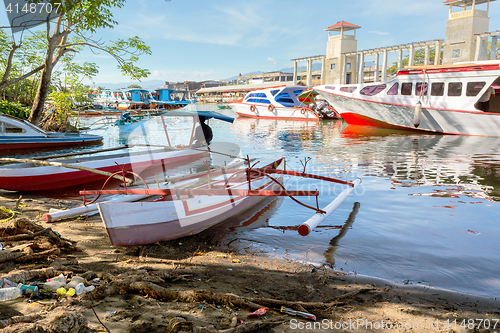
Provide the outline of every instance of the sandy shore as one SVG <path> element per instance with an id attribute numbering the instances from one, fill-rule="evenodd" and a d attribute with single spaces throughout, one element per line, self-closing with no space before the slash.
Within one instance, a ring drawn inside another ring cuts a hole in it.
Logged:
<path id="1" fill-rule="evenodd" d="M 184 239 L 138 247 L 124 248 L 111 246 L 98 215 L 86 218 L 75 218 L 49 224 L 42 222 L 41 216 L 51 208 L 60 208 L 74 205 L 75 201 L 52 199 L 23 195 L 17 218 L 25 218 L 45 228 L 50 228 L 75 245 L 76 249 L 29 262 L 22 263 L 7 261 L 0 264 L 0 276 L 19 277 L 26 271 L 38 274 L 38 278 L 31 281 L 41 281 L 43 274 L 53 274 L 61 272 L 66 276 L 81 275 L 98 286 L 94 291 L 77 297 L 62 296 L 49 302 L 27 303 L 22 298 L 0 303 L 0 322 L 16 316 L 39 315 L 38 319 L 25 323 L 13 324 L 1 330 L 7 332 L 57 332 L 65 324 L 68 331 L 81 332 L 103 331 L 120 332 L 320 332 L 335 330 L 342 332 L 378 332 L 389 329 L 395 332 L 500 332 L 500 300 L 492 299 L 420 286 L 400 285 L 379 279 L 344 273 L 292 260 L 276 259 L 259 252 L 238 247 L 238 242 L 222 241 L 220 235 L 211 230 Z M 13 209 L 19 197 L 18 193 L 0 192 L 0 206 Z M 316 315 L 315 321 L 279 312 L 282 305 Z M 266 314 L 260 317 L 251 318 L 247 315 L 259 307 L 268 307 Z M 13 223 L 14 219 L 0 225 L 3 229 Z M 20 240 L 16 245 L 29 242 Z"/>

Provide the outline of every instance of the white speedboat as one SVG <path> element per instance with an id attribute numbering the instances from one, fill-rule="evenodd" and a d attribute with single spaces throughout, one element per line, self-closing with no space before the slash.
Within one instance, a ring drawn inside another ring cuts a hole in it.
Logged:
<path id="1" fill-rule="evenodd" d="M 296 86 L 292 87 L 280 86 L 269 88 L 250 91 L 243 99 L 230 103 L 229 106 L 240 116 L 270 119 L 301 120 L 338 119 L 338 114 L 332 109 L 327 107 L 321 108 L 317 107 L 313 104 L 300 101 L 298 96 L 308 89 L 307 87 Z"/>
<path id="2" fill-rule="evenodd" d="M 500 97 L 493 95 L 489 102 L 489 111 L 483 111 L 478 102 L 490 87 L 497 88 L 500 81 L 500 61 L 483 61 L 441 66 L 428 66 L 412 67 L 398 72 L 396 76 L 384 82 L 338 85 L 321 85 L 313 88 L 329 102 L 348 124 L 407 130 L 412 129 L 429 132 L 466 135 L 493 136 L 500 136 Z"/>

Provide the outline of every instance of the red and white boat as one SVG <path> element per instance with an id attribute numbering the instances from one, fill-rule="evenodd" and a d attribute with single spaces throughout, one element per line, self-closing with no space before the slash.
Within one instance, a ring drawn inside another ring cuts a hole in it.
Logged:
<path id="1" fill-rule="evenodd" d="M 411 67 L 398 72 L 396 76 L 384 82 L 338 85 L 321 85 L 313 88 L 329 102 L 348 124 L 407 130 L 411 129 L 424 132 L 485 136 L 500 136 L 500 97 L 493 95 L 490 100 L 490 107 L 488 113 L 479 109 L 478 101 L 493 84 L 494 89 L 500 82 L 500 61 L 479 61 L 481 62 L 461 63 L 451 65 Z"/>
<path id="2" fill-rule="evenodd" d="M 208 148 L 193 148 L 195 136 L 195 128 L 198 116 L 203 116 L 207 118 L 214 118 L 230 122 L 235 119 L 210 111 L 199 111 L 195 112 L 183 111 L 172 111 L 167 115 L 174 117 L 193 117 L 193 127 L 189 129 L 190 135 L 185 136 L 188 141 L 181 147 L 173 146 L 168 135 L 165 121 L 161 115 L 169 146 L 141 146 L 130 148 L 124 148 L 122 152 L 117 150 L 113 153 L 109 152 L 115 149 L 105 149 L 91 153 L 67 154 L 46 161 L 33 159 L 27 161 L 26 159 L 0 158 L 0 162 L 23 162 L 0 165 L 0 189 L 19 191 L 35 191 L 50 190 L 84 184 L 106 179 L 109 175 L 93 172 L 94 170 L 112 173 L 123 171 L 131 171 L 138 175 L 162 174 L 174 167 L 198 160 L 206 160 L 210 155 Z"/>
<path id="3" fill-rule="evenodd" d="M 46 132 L 25 120 L 0 113 L 0 151 L 9 150 L 16 150 L 40 148 L 48 148 L 84 145 L 100 144 L 103 138 L 102 136 L 88 134 L 70 133 Z"/>
<path id="4" fill-rule="evenodd" d="M 319 191 L 288 191 L 281 183 L 284 174 L 318 179 L 346 184 L 347 188 L 323 210 L 318 207 L 303 205 L 316 211 L 312 218 L 299 227 L 299 233 L 304 236 L 335 210 L 356 187 L 360 182 L 359 178 L 352 183 L 331 178 L 284 170 L 284 159 L 282 158 L 261 168 L 251 167 L 248 159 L 248 168 L 234 169 L 222 169 L 209 171 L 202 175 L 187 176 L 169 184 L 167 187 L 155 189 L 121 189 L 115 190 L 81 191 L 82 195 L 108 194 L 149 195 L 161 195 L 159 200 L 144 202 L 105 202 L 97 204 L 103 222 L 113 245 L 126 246 L 142 245 L 175 239 L 195 234 L 249 209 L 267 197 L 274 196 L 319 196 Z M 203 185 L 198 185 L 201 180 Z"/>
<path id="5" fill-rule="evenodd" d="M 337 119 L 338 115 L 333 109 L 327 105 L 317 107 L 312 103 L 303 102 L 299 100 L 299 95 L 303 94 L 309 88 L 300 86 L 279 86 L 270 88 L 255 90 L 251 91 L 242 99 L 228 104 L 239 116 L 270 119 L 299 120 L 312 120 L 316 121 L 322 119 Z"/>

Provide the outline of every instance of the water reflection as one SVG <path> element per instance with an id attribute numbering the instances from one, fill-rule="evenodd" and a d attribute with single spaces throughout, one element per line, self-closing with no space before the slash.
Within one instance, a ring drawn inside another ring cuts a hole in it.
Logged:
<path id="1" fill-rule="evenodd" d="M 324 255 L 326 260 L 326 263 L 333 267 L 335 266 L 335 259 L 334 255 L 336 250 L 338 247 L 340 239 L 341 239 L 346 235 L 348 230 L 352 228 L 352 224 L 354 223 L 356 216 L 359 212 L 360 204 L 359 202 L 354 202 L 352 210 L 338 234 L 338 235 L 332 238 L 329 243 L 329 248 L 325 251 Z"/>

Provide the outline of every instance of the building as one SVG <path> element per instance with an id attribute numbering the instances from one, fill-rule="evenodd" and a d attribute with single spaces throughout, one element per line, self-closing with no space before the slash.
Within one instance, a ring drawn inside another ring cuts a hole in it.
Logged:
<path id="1" fill-rule="evenodd" d="M 489 32 L 489 19 L 488 15 L 490 3 L 496 0 L 447 0 L 442 3 L 450 8 L 444 40 L 440 39 L 428 41 L 417 42 L 366 50 L 357 50 L 356 30 L 362 27 L 345 21 L 340 21 L 335 24 L 324 29 L 328 34 L 328 38 L 325 56 L 317 56 L 293 59 L 294 63 L 294 84 L 298 83 L 303 77 L 296 72 L 298 62 L 307 61 L 306 85 L 311 86 L 315 84 L 345 84 L 378 81 L 383 81 L 387 79 L 388 59 L 389 53 L 398 53 L 397 69 L 402 70 L 404 58 L 408 57 L 408 66 L 438 64 L 448 65 L 457 62 L 496 59 L 497 55 L 497 37 L 500 33 L 499 31 Z M 313 74 L 311 69 L 313 61 L 320 61 L 323 69 Z M 418 50 L 423 50 L 423 62 L 416 63 L 415 58 Z M 491 52 L 487 51 L 491 39 L 491 46 Z M 371 63 L 370 68 L 366 68 L 366 62 Z"/>
<path id="2" fill-rule="evenodd" d="M 280 71 L 274 71 L 276 72 L 272 72 L 257 74 L 246 75 L 245 78 L 246 79 L 248 84 L 261 84 L 269 82 L 280 82 L 293 81 L 293 74 L 291 73 L 284 73 Z"/>

